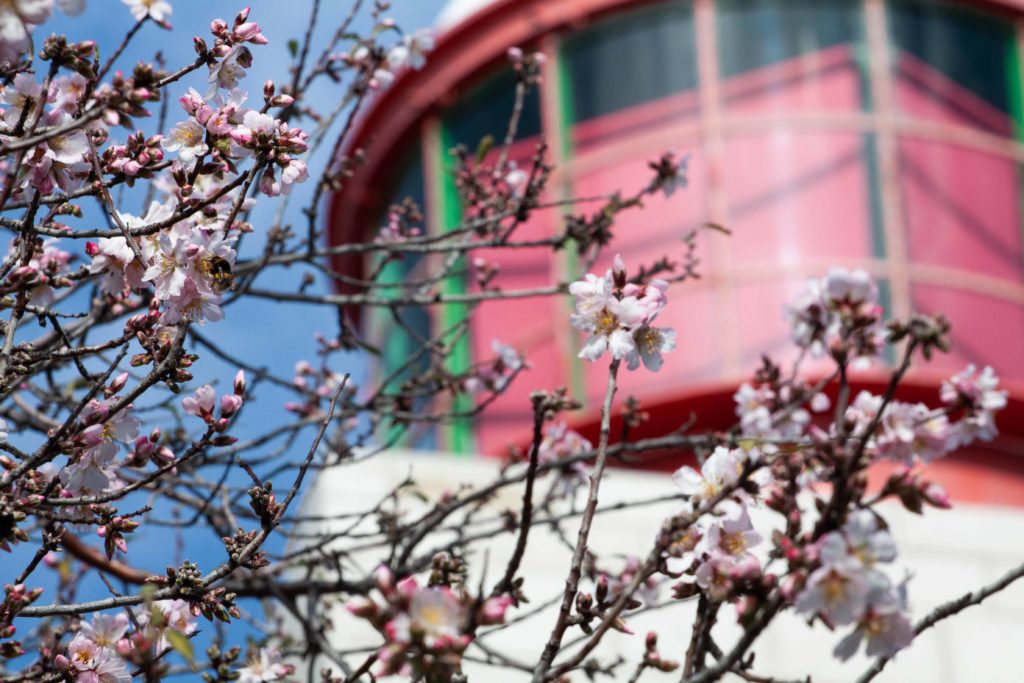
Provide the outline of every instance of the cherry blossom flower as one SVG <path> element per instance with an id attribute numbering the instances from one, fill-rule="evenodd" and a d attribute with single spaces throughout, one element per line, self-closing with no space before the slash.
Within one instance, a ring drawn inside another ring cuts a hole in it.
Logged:
<path id="1" fill-rule="evenodd" d="M 81 422 L 86 425 L 73 441 L 80 449 L 75 460 L 60 472 L 60 477 L 68 489 L 75 492 L 86 491 L 96 493 L 109 489 L 118 488 L 121 484 L 114 469 L 116 459 L 120 451 L 117 442 L 130 444 L 137 438 L 140 426 L 139 420 L 129 413 L 130 405 L 125 407 L 113 416 L 109 416 L 109 409 L 117 400 L 116 396 L 102 401 L 91 401 L 81 413 Z"/>
<path id="2" fill-rule="evenodd" d="M 660 370 L 664 362 L 661 354 L 675 350 L 676 344 L 676 335 L 675 330 L 668 328 L 657 328 L 644 324 L 639 327 L 633 332 L 634 352 L 626 356 L 628 370 L 636 370 L 642 361 L 644 367 L 653 372 Z"/>
<path id="3" fill-rule="evenodd" d="M 157 609 L 163 617 L 161 624 L 157 625 L 151 623 L 151 613 L 149 609 L 142 609 L 136 614 L 136 618 L 140 625 L 146 629 L 147 637 L 159 638 L 158 647 L 161 651 L 171 646 L 165 634 L 168 629 L 172 629 L 183 635 L 189 636 L 197 630 L 196 617 L 187 601 L 179 599 L 172 600 L 161 600 L 155 601 L 150 609 Z"/>
<path id="4" fill-rule="evenodd" d="M 43 23 L 51 14 L 54 0 L 6 0 L 0 4 L 0 61 L 14 62 L 23 53 L 29 49 L 31 42 L 30 33 L 34 26 Z"/>
<path id="5" fill-rule="evenodd" d="M 212 98 L 219 89 L 231 90 L 237 87 L 239 82 L 246 76 L 246 70 L 252 65 L 252 55 L 248 48 L 242 45 L 235 45 L 225 57 L 210 67 L 209 79 L 210 87 L 207 92 L 207 98 Z"/>
<path id="6" fill-rule="evenodd" d="M 216 322 L 223 319 L 223 311 L 220 306 L 223 297 L 219 294 L 199 289 L 193 281 L 186 283 L 180 296 L 174 298 L 168 305 L 163 320 L 169 324 L 174 324 L 184 319 L 201 324 L 208 322 Z"/>
<path id="7" fill-rule="evenodd" d="M 688 570 L 693 564 L 697 556 L 697 550 L 702 541 L 704 532 L 697 523 L 690 525 L 674 537 L 666 552 L 665 563 L 665 569 L 669 574 L 678 575 Z"/>
<path id="8" fill-rule="evenodd" d="M 709 525 L 704 540 L 705 549 L 713 555 L 726 555 L 734 557 L 742 557 L 750 554 L 750 549 L 760 543 L 764 538 L 754 529 L 746 509 L 741 508 L 736 516 L 716 520 Z"/>
<path id="9" fill-rule="evenodd" d="M 856 560 L 848 557 L 837 563 L 823 565 L 812 573 L 803 592 L 798 595 L 794 604 L 796 611 L 813 616 L 817 615 L 825 619 L 832 625 L 847 625 L 857 622 L 864 613 L 867 603 L 867 596 L 871 586 L 865 575 L 863 568 Z"/>
<path id="10" fill-rule="evenodd" d="M 76 683 L 129 683 L 133 680 L 125 661 L 112 655 L 108 655 L 100 660 L 94 670 L 79 672 L 76 677 Z"/>
<path id="11" fill-rule="evenodd" d="M 717 495 L 722 489 L 736 481 L 742 471 L 745 457 L 742 452 L 718 446 L 704 462 L 700 472 L 689 466 L 680 467 L 672 476 L 673 483 L 694 503 L 705 502 Z"/>
<path id="12" fill-rule="evenodd" d="M 907 404 L 893 401 L 887 408 L 881 424 L 881 433 L 876 436 L 875 443 L 879 456 L 910 466 L 918 459 L 922 462 L 929 463 L 945 455 L 957 446 L 957 441 L 946 415 L 940 411 L 933 411 L 923 404 Z"/>
<path id="13" fill-rule="evenodd" d="M 262 647 L 254 658 L 250 659 L 245 667 L 239 668 L 239 683 L 267 683 L 280 680 L 292 673 L 293 666 L 282 663 L 280 654 L 274 647 Z"/>
<path id="14" fill-rule="evenodd" d="M 74 493 L 97 493 L 118 487 L 119 481 L 114 470 L 114 461 L 115 455 L 98 449 L 92 449 L 83 452 L 77 461 L 64 468 L 60 473 L 60 478 L 68 490 Z"/>
<path id="15" fill-rule="evenodd" d="M 823 356 L 827 348 L 843 334 L 852 335 L 849 341 L 855 358 L 869 359 L 876 355 L 881 347 L 882 332 L 877 320 L 881 314 L 877 288 L 868 274 L 860 270 L 851 271 L 841 268 L 832 268 L 824 278 L 810 280 L 791 306 L 787 307 L 787 314 L 792 330 L 792 338 L 799 347 L 809 350 L 814 356 Z"/>
<path id="16" fill-rule="evenodd" d="M 878 563 L 890 562 L 895 559 L 897 552 L 895 543 L 888 531 L 879 527 L 877 517 L 867 509 L 852 513 L 841 531 L 828 533 L 818 542 L 819 558 L 825 564 L 840 564 L 851 560 L 865 570 L 874 570 Z M 884 576 L 873 576 L 875 582 L 888 583 Z"/>
<path id="17" fill-rule="evenodd" d="M 391 49 L 388 54 L 387 59 L 392 70 L 396 70 L 404 66 L 417 70 L 422 69 L 426 62 L 426 54 L 434 48 L 435 41 L 429 29 L 420 29 L 414 33 L 404 36 L 402 42 Z"/>
<path id="18" fill-rule="evenodd" d="M 149 266 L 143 275 L 143 281 L 152 281 L 156 288 L 156 297 L 165 300 L 180 295 L 188 277 L 189 259 L 187 253 L 188 241 L 183 232 L 184 228 L 179 226 L 177 229 L 161 232 L 157 240 L 157 250 L 151 257 Z"/>
<path id="19" fill-rule="evenodd" d="M 91 622 L 82 622 L 80 634 L 84 636 L 99 647 L 114 648 L 124 635 L 129 625 L 128 615 L 123 612 L 119 612 L 115 614 L 98 614 L 94 616 Z"/>
<path id="20" fill-rule="evenodd" d="M 714 600 L 727 600 L 732 593 L 734 585 L 738 582 L 755 578 L 760 574 L 761 569 L 759 561 L 753 555 L 745 555 L 734 557 L 727 555 L 715 554 L 700 565 L 695 574 L 695 581 L 700 588 L 704 589 L 710 598 Z"/>
<path id="21" fill-rule="evenodd" d="M 82 13 L 85 8 L 85 0 L 57 0 L 57 3 L 63 13 L 67 14 L 69 16 L 76 16 Z"/>
<path id="22" fill-rule="evenodd" d="M 128 6 L 132 16 L 135 20 L 140 21 L 147 17 L 151 18 L 158 23 L 164 24 L 173 11 L 171 4 L 166 0 L 122 0 L 123 3 Z"/>
<path id="23" fill-rule="evenodd" d="M 637 369 L 642 362 L 648 369 L 657 370 L 662 366 L 661 354 L 675 348 L 675 332 L 666 328 L 654 328 L 650 324 L 666 304 L 664 292 L 668 285 L 662 281 L 655 280 L 645 286 L 627 283 L 625 267 L 620 256 L 616 256 L 613 267 L 602 277 L 587 273 L 584 279 L 570 284 L 569 293 L 576 297 L 575 312 L 570 317 L 571 326 L 590 334 L 578 356 L 595 362 L 607 351 L 616 359 L 626 359 L 628 369 Z"/>
<path id="24" fill-rule="evenodd" d="M 834 650 L 834 656 L 843 661 L 850 659 L 860 647 L 862 641 L 866 641 L 867 645 L 865 651 L 868 657 L 891 657 L 911 643 L 914 637 L 914 630 L 910 620 L 906 614 L 906 601 L 902 589 L 896 590 L 880 587 L 874 587 L 867 597 L 867 607 L 862 617 L 858 620 L 855 630 L 841 640 Z"/>
<path id="25" fill-rule="evenodd" d="M 102 648 L 83 634 L 79 632 L 68 645 L 68 657 L 71 663 L 77 670 L 82 671 L 94 669 L 100 660 Z"/>
<path id="26" fill-rule="evenodd" d="M 210 150 L 205 141 L 205 128 L 194 118 L 190 118 L 175 125 L 162 143 L 164 148 L 169 151 L 176 152 L 181 162 L 190 167 L 196 159 L 204 155 Z"/>
<path id="27" fill-rule="evenodd" d="M 413 589 L 408 611 L 400 615 L 388 625 L 387 630 L 392 639 L 401 642 L 409 642 L 414 638 L 421 639 L 429 649 L 460 638 L 460 628 L 464 613 L 463 607 L 449 588 L 417 587 Z"/>
<path id="28" fill-rule="evenodd" d="M 508 163 L 508 170 L 503 179 L 505 183 L 511 190 L 514 197 L 520 197 L 522 196 L 529 178 L 529 174 L 518 166 L 513 160 Z"/>
<path id="29" fill-rule="evenodd" d="M 571 316 L 571 324 L 578 329 L 591 334 L 579 353 L 579 357 L 595 362 L 607 351 L 616 359 L 625 358 L 637 349 L 631 333 L 644 320 L 645 314 L 636 297 L 620 299 L 609 297 L 601 309 L 591 313 L 578 312 Z"/>
<path id="30" fill-rule="evenodd" d="M 88 80 L 78 72 L 68 75 L 60 76 L 52 80 L 49 97 L 55 108 L 62 110 L 68 114 L 74 114 L 79 111 L 82 100 L 88 89 Z"/>
<path id="31" fill-rule="evenodd" d="M 518 350 L 495 339 L 492 343 L 492 348 L 498 356 L 494 361 L 482 365 L 475 370 L 473 375 L 464 380 L 464 387 L 468 393 L 477 393 L 485 390 L 497 392 L 503 391 L 514 376 L 526 366 L 525 360 Z"/>
<path id="32" fill-rule="evenodd" d="M 88 141 L 84 132 L 80 128 L 66 133 L 49 137 L 46 142 L 47 147 L 46 156 L 62 164 L 69 165 L 83 162 L 85 156 L 89 151 Z M 55 126 L 64 126 L 74 121 L 67 112 L 59 111 L 57 116 L 51 117 L 50 123 Z"/>
<path id="33" fill-rule="evenodd" d="M 676 190 L 687 186 L 688 182 L 687 174 L 689 159 L 689 155 L 678 156 L 675 152 L 670 151 L 663 154 L 658 161 L 649 163 L 649 167 L 656 173 L 651 189 L 660 189 L 666 198 L 673 196 Z"/>
<path id="34" fill-rule="evenodd" d="M 43 94 L 42 87 L 31 74 L 22 72 L 16 75 L 12 84 L 5 87 L 0 95 L 0 103 L 7 106 L 2 115 L 4 123 L 11 127 L 15 126 L 25 116 L 26 122 L 33 112 L 38 110 L 43 104 Z M 31 106 L 32 110 L 26 116 L 25 109 Z M 0 22 L 4 21 L 1 13 Z M 4 25 L 0 23 L 0 30 Z M 4 40 L 0 36 L 0 41 Z"/>
<path id="35" fill-rule="evenodd" d="M 979 373 L 974 365 L 970 363 L 964 371 L 943 382 L 940 392 L 940 397 L 945 404 L 955 407 L 962 407 L 968 412 L 967 416 L 956 423 L 954 436 L 959 445 L 965 445 L 976 439 L 991 440 L 997 434 L 994 413 L 1004 408 L 1007 404 L 1007 391 L 997 389 L 999 380 L 992 368 L 987 366 Z"/>
<path id="36" fill-rule="evenodd" d="M 127 290 L 141 288 L 143 284 L 142 278 L 145 271 L 124 237 L 100 238 L 96 244 L 87 244 L 87 253 L 92 256 L 89 272 L 96 274 L 102 273 L 101 289 L 106 293 L 113 295 L 124 295 Z"/>
<path id="37" fill-rule="evenodd" d="M 570 460 L 575 456 L 593 450 L 593 444 L 577 432 L 568 428 L 566 422 L 563 421 L 546 426 L 543 438 L 538 449 L 538 462 L 542 464 L 552 464 Z M 585 482 L 589 470 L 583 460 L 569 461 L 558 469 L 564 492 L 569 495 L 574 492 L 578 486 Z"/>
<path id="38" fill-rule="evenodd" d="M 205 385 L 195 390 L 194 396 L 183 398 L 182 403 L 184 411 L 188 414 L 200 417 L 205 420 L 211 420 L 216 401 L 216 390 L 210 385 Z"/>

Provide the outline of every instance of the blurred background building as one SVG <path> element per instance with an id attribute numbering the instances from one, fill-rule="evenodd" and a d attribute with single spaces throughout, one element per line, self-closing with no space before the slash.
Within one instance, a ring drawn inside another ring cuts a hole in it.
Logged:
<path id="1" fill-rule="evenodd" d="M 652 417 L 645 429 L 656 434 L 678 426 L 693 410 L 701 427 L 723 427 L 735 419 L 732 395 L 768 352 L 780 361 L 793 358 L 782 310 L 807 280 L 836 265 L 867 270 L 877 279 L 889 315 L 942 311 L 953 321 L 953 352 L 914 372 L 903 397 L 935 403 L 939 381 L 969 363 L 994 366 L 1011 392 L 1010 407 L 1000 416 L 1001 439 L 944 460 L 931 470 L 961 506 L 896 539 L 919 574 L 911 588 L 927 608 L 1018 562 L 1024 549 L 1024 221 L 1024 84 L 1024 1 L 838 0 L 453 0 L 438 18 L 438 43 L 424 70 L 404 73 L 370 105 L 357 127 L 352 148 L 366 148 L 370 159 L 332 200 L 330 235 L 335 243 L 369 239 L 384 222 L 388 206 L 409 195 L 425 208 L 428 229 L 438 234 L 460 223 L 460 208 L 448 150 L 460 142 L 473 149 L 486 134 L 502 139 L 513 104 L 513 78 L 504 53 L 510 45 L 546 53 L 540 90 L 528 97 L 511 157 L 526 165 L 542 137 L 557 168 L 548 200 L 635 190 L 651 178 L 647 164 L 668 148 L 690 156 L 688 189 L 620 217 L 612 247 L 631 265 L 682 255 L 681 236 L 707 222 L 728 226 L 733 237 L 700 232 L 701 279 L 676 288 L 662 320 L 679 330 L 679 346 L 660 373 L 629 373 L 619 395 L 636 394 Z M 492 338 L 524 350 L 534 367 L 479 419 L 412 433 L 406 446 L 446 452 L 498 454 L 529 437 L 529 391 L 563 384 L 587 403 L 579 429 L 593 434 L 607 367 L 577 360 L 579 337 L 570 327 L 564 297 L 483 303 L 454 361 L 459 368 L 492 356 Z M 936 630 L 922 654 L 885 681 L 1017 681 L 1019 669 L 993 650 L 1023 635 L 1024 592 L 1017 590 L 1003 607 Z M 578 275 L 575 255 L 523 250 L 500 255 L 499 287 L 522 290 Z M 388 312 L 361 320 L 386 352 L 384 366 L 398 367 L 419 342 L 398 328 Z M 402 309 L 405 322 L 426 337 L 455 322 L 462 313 Z M 565 214 L 549 210 L 536 213 L 519 238 L 555 235 Z M 385 276 L 396 281 L 416 272 L 417 262 L 389 263 Z M 368 272 L 375 264 L 339 258 L 334 266 L 343 272 Z M 884 373 L 858 375 L 859 385 L 878 390 Z M 447 292 L 468 291 L 469 282 L 446 282 Z"/>

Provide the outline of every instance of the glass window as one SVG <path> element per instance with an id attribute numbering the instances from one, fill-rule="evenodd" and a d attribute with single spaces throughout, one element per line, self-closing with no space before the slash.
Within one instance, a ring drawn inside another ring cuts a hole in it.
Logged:
<path id="1" fill-rule="evenodd" d="M 394 315 L 385 309 L 373 310 L 374 336 L 382 353 L 382 373 L 389 374 L 406 364 L 423 346 L 423 342 L 432 337 L 432 321 L 429 311 L 420 307 L 400 307 Z M 414 202 L 423 214 L 426 209 L 422 154 L 418 148 L 401 168 L 394 187 L 380 213 L 379 225 L 386 224 L 392 206 L 401 204 L 408 198 Z M 392 260 L 380 266 L 379 283 L 399 284 L 415 280 L 421 256 L 417 254 L 405 254 L 401 260 Z M 435 440 L 433 425 L 420 426 L 414 425 L 404 442 L 419 447 L 430 447 Z M 395 377 L 388 389 L 392 391 L 398 390 L 401 383 L 416 375 L 426 371 L 430 358 L 424 355 Z M 395 297 L 406 290 L 401 287 L 386 287 L 379 290 L 380 296 Z M 424 404 L 418 403 L 414 409 L 424 409 Z"/>
<path id="2" fill-rule="evenodd" d="M 1017 166 L 1013 161 L 961 147 L 920 140 L 907 139 L 900 142 L 900 186 L 904 201 L 904 210 L 909 256 L 916 263 L 981 272 L 1016 283 L 1024 282 L 1024 271 L 1021 267 L 1021 227 L 1020 183 Z"/>
<path id="3" fill-rule="evenodd" d="M 720 66 L 725 104 L 732 111 L 739 109 L 754 113 L 768 109 L 848 110 L 866 108 L 863 72 L 859 65 L 858 55 L 864 39 L 862 3 L 854 0 L 721 0 L 716 6 Z"/>
<path id="4" fill-rule="evenodd" d="M 571 122 L 584 121 L 696 87 L 697 79 L 693 14 L 690 2 L 669 2 L 611 17 L 568 37 L 564 49 Z"/>
<path id="5" fill-rule="evenodd" d="M 890 31 L 895 49 L 894 64 L 898 104 L 902 109 L 922 118 L 982 128 L 1005 134 L 1012 130 L 1011 120 L 1013 84 L 1016 77 L 1016 46 L 1012 22 L 968 8 L 927 0 L 893 0 L 890 5 L 889 18 Z"/>
<path id="6" fill-rule="evenodd" d="M 446 143 L 463 144 L 472 150 L 476 149 L 482 139 L 489 135 L 498 143 L 504 139 L 514 107 L 516 83 L 514 74 L 508 66 L 500 73 L 470 91 L 453 109 L 445 119 Z M 523 108 L 517 129 L 516 141 L 539 135 L 541 131 L 541 117 L 538 87 L 529 90 L 524 100 Z"/>
<path id="7" fill-rule="evenodd" d="M 735 236 L 731 243 L 731 251 L 737 263 L 764 266 L 784 265 L 793 267 L 810 262 L 842 262 L 848 259 L 866 260 L 881 254 L 885 244 L 876 243 L 881 237 L 871 183 L 873 160 L 871 139 L 855 133 L 819 131 L 801 132 L 779 130 L 770 133 L 732 136 L 726 140 L 724 182 L 729 203 L 728 226 Z"/>

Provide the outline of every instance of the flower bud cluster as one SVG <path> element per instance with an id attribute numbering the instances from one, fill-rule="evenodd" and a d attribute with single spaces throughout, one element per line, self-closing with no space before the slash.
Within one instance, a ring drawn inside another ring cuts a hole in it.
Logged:
<path id="1" fill-rule="evenodd" d="M 373 574 L 378 597 L 356 597 L 346 604 L 348 611 L 372 624 L 385 638 L 385 643 L 378 651 L 379 675 L 388 675 L 407 670 L 427 680 L 449 680 L 461 662 L 462 653 L 473 639 L 472 630 L 475 625 L 504 624 L 506 610 L 513 603 L 510 596 L 491 597 L 477 601 L 462 589 L 454 589 L 448 585 L 420 586 L 415 578 L 410 576 L 396 582 L 391 570 L 383 565 Z"/>

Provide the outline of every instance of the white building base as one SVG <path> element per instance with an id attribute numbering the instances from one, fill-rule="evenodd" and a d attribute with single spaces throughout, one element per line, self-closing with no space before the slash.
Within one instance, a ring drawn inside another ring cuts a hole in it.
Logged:
<path id="1" fill-rule="evenodd" d="M 993 581 L 1024 560 L 1024 510 L 963 504 L 949 511 L 929 510 L 921 517 L 891 505 L 883 509 L 901 553 L 890 575 L 899 581 L 905 568 L 913 573 L 909 589 L 913 619 L 920 618 L 936 606 Z M 875 681 L 894 683 L 1021 683 L 1024 674 L 1024 580 L 989 600 L 929 630 L 892 662 Z M 431 453 L 392 451 L 357 465 L 335 468 L 321 474 L 304 502 L 305 513 L 329 516 L 356 512 L 373 506 L 410 474 L 432 500 L 462 484 L 478 486 L 494 480 L 498 463 Z M 800 617 L 787 612 L 757 641 L 755 674 L 798 681 L 810 674 L 814 683 L 850 683 L 871 664 L 861 655 L 843 666 L 830 655 L 841 636 L 818 625 L 811 629 Z M 687 601 L 627 618 L 637 635 L 610 634 L 598 651 L 604 664 L 622 655 L 625 661 L 614 679 L 627 681 L 644 650 L 644 634 L 651 629 L 660 633 L 659 648 L 663 658 L 682 659 L 688 643 L 695 602 Z M 605 558 L 645 554 L 662 519 L 674 508 L 675 503 L 665 502 L 645 507 L 601 514 L 593 527 L 591 547 Z M 508 614 L 513 617 L 560 596 L 572 551 L 553 534 L 533 532 L 521 569 L 532 604 Z M 554 621 L 554 606 L 527 621 L 482 637 L 482 643 L 528 668 L 536 662 Z M 670 495 L 676 490 L 667 475 L 610 470 L 601 486 L 602 506 Z M 475 546 L 481 554 L 471 558 L 471 586 L 479 584 L 484 548 L 489 549 L 488 587 L 496 581 L 515 540 L 511 533 L 490 533 L 495 523 L 460 528 L 466 534 L 482 532 L 490 539 Z M 372 630 L 339 607 L 331 612 L 336 628 L 331 640 L 345 652 L 379 645 L 380 639 Z M 469 661 L 465 669 L 470 681 L 496 683 L 528 681 L 526 672 Z M 720 614 L 713 638 L 727 650 L 739 632 L 731 606 Z M 522 485 L 507 487 L 490 505 L 488 510 L 520 509 Z M 328 534 L 352 523 L 350 519 L 311 525 L 306 531 Z M 679 675 L 647 671 L 641 681 L 677 681 Z M 368 570 L 382 555 L 364 551 L 354 557 Z M 577 518 L 562 523 L 567 537 L 575 542 Z M 770 512 L 753 520 L 760 529 L 775 522 Z M 466 654 L 486 660 L 487 654 L 474 644 Z M 421 547 L 425 550 L 442 544 L 437 537 Z M 367 520 L 361 529 L 375 530 L 375 520 Z M 579 638 L 579 629 L 568 633 L 567 641 Z M 667 583 L 660 593 L 665 599 L 671 594 Z M 331 666 L 329 661 L 318 661 L 314 667 Z M 572 680 L 586 680 L 581 673 Z"/>

